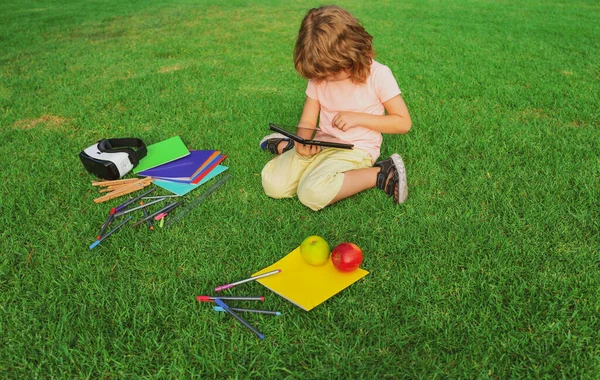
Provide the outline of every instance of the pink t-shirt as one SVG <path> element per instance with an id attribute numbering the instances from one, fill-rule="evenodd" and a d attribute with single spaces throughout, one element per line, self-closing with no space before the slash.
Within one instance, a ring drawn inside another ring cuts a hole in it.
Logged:
<path id="1" fill-rule="evenodd" d="M 373 60 L 370 73 L 365 84 L 357 84 L 348 79 L 340 81 L 322 81 L 318 83 L 310 79 L 306 91 L 306 95 L 320 103 L 319 130 L 315 137 L 327 141 L 337 141 L 341 140 L 354 144 L 355 148 L 363 149 L 371 155 L 373 162 L 379 157 L 382 138 L 381 133 L 360 126 L 343 131 L 332 126 L 332 120 L 338 112 L 347 111 L 379 115 L 385 115 L 384 102 L 401 93 L 398 85 L 390 69 L 386 66 Z"/>

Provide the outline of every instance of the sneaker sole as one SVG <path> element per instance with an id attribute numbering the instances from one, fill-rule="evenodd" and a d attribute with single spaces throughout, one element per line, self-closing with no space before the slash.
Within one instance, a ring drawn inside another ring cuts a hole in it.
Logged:
<path id="1" fill-rule="evenodd" d="M 260 149 L 265 150 L 266 150 L 266 144 L 263 148 L 263 143 L 266 143 L 266 141 L 270 139 L 277 138 L 281 138 L 287 140 L 289 140 L 289 138 L 279 133 L 273 133 L 262 138 L 259 144 Z"/>
<path id="2" fill-rule="evenodd" d="M 394 153 L 391 157 L 398 174 L 398 204 L 404 203 L 408 196 L 407 179 L 405 166 L 402 159 L 400 155 Z"/>

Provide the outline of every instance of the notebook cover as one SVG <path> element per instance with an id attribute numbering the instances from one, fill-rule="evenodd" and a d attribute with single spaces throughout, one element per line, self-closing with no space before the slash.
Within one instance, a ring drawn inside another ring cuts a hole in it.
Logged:
<path id="1" fill-rule="evenodd" d="M 215 156 L 220 152 L 213 150 L 190 150 L 188 155 L 168 163 L 140 172 L 139 175 L 144 176 L 167 178 L 175 178 L 183 180 L 187 179 L 189 180 L 206 164 Z"/>
<path id="2" fill-rule="evenodd" d="M 147 154 L 132 171 L 137 174 L 145 170 L 153 168 L 175 160 L 190 154 L 189 151 L 179 136 L 175 136 L 169 139 L 147 146 Z"/>
<path id="3" fill-rule="evenodd" d="M 219 165 L 209 173 L 197 184 L 174 182 L 175 181 L 160 180 L 156 179 L 152 182 L 156 185 L 177 195 L 182 196 L 197 188 L 228 169 L 229 168 L 225 166 Z"/>
<path id="4" fill-rule="evenodd" d="M 312 266 L 305 262 L 300 253 L 299 247 L 275 263 L 253 274 L 252 277 L 277 269 L 281 269 L 281 273 L 255 280 L 261 284 L 304 310 L 309 311 L 368 274 L 369 272 L 360 268 L 352 272 L 347 273 L 338 271 L 330 260 L 322 266 Z"/>
<path id="5" fill-rule="evenodd" d="M 193 179 L 191 183 L 194 184 L 198 183 L 209 173 L 220 163 L 227 157 L 224 155 L 220 155 L 210 164 L 201 171 L 198 176 Z"/>

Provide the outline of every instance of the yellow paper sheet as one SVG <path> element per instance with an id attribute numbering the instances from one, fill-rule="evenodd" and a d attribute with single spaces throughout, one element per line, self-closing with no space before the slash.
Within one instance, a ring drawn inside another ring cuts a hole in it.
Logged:
<path id="1" fill-rule="evenodd" d="M 368 274 L 369 272 L 360 268 L 352 272 L 346 273 L 338 271 L 330 260 L 322 266 L 312 266 L 306 263 L 300 254 L 300 248 L 298 247 L 279 261 L 253 274 L 254 276 L 277 269 L 281 269 L 281 273 L 269 276 L 256 281 L 305 310 L 309 311 Z"/>

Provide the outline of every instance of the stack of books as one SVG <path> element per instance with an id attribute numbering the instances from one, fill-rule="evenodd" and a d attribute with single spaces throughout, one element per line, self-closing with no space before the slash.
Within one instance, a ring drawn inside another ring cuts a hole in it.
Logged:
<path id="1" fill-rule="evenodd" d="M 134 169 L 134 173 L 140 176 L 151 177 L 154 184 L 180 196 L 193 190 L 228 169 L 228 167 L 219 164 L 227 157 L 218 150 L 189 150 L 178 135 L 169 139 L 147 146 L 148 153 Z"/>

